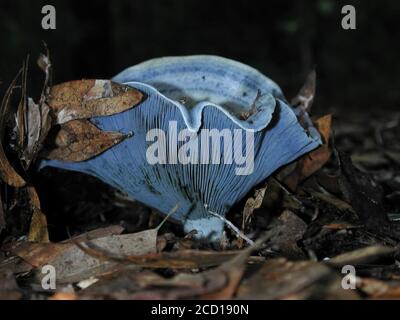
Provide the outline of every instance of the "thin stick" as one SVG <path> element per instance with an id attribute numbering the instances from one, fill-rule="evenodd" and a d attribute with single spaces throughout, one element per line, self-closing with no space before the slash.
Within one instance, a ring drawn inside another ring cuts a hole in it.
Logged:
<path id="1" fill-rule="evenodd" d="M 163 220 L 156 228 L 158 230 L 162 227 L 165 222 L 169 219 L 172 214 L 173 214 L 179 209 L 180 205 L 179 203 L 174 206 Z"/>
<path id="2" fill-rule="evenodd" d="M 242 238 L 244 240 L 249 244 L 252 245 L 254 244 L 254 241 L 249 238 L 245 235 L 231 222 L 224 217 L 215 212 L 209 211 L 208 211 L 210 214 L 220 219 L 235 233 L 238 238 Z"/>
<path id="3" fill-rule="evenodd" d="M 271 175 L 271 179 L 275 181 L 278 185 L 285 193 L 293 198 L 297 204 L 298 204 L 302 207 L 304 207 L 302 202 L 289 190 L 276 178 L 272 176 Z"/>

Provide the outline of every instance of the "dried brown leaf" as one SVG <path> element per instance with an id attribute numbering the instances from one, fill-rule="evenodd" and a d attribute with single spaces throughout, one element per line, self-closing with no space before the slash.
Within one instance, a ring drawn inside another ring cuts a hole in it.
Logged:
<path id="1" fill-rule="evenodd" d="M 31 157 L 31 161 L 35 159 L 39 151 L 51 128 L 53 120 L 50 113 L 50 109 L 46 102 L 47 98 L 50 93 L 50 87 L 52 79 L 52 64 L 50 58 L 50 54 L 46 44 L 44 43 L 46 51 L 46 54 L 41 54 L 38 59 L 37 64 L 41 68 L 45 75 L 45 78 L 41 95 L 39 103 L 40 115 L 40 132 L 37 142 L 35 140 L 34 153 Z"/>
<path id="2" fill-rule="evenodd" d="M 51 264 L 57 269 L 57 281 L 61 283 L 72 282 L 77 282 L 99 274 L 105 273 L 116 267 L 116 263 L 109 259 L 87 254 L 85 250 L 81 250 L 84 243 L 88 243 L 108 252 L 119 256 L 132 255 L 142 255 L 156 252 L 157 238 L 157 230 L 155 229 L 145 231 L 132 234 L 118 235 L 113 234 L 122 230 L 114 228 L 101 229 L 62 243 L 33 244 L 23 245 L 15 249 L 14 253 L 35 267 L 39 267 L 46 264 Z M 96 236 L 107 234 L 109 235 L 100 238 L 90 239 Z"/>
<path id="3" fill-rule="evenodd" d="M 70 239 L 63 241 L 63 243 L 80 242 L 86 241 L 89 239 L 94 239 L 106 237 L 108 236 L 119 235 L 124 231 L 124 227 L 123 227 L 119 225 L 112 225 L 107 227 L 96 229 L 74 237 Z"/>
<path id="4" fill-rule="evenodd" d="M 247 200 L 244 207 L 242 217 L 242 227 L 241 225 L 242 233 L 244 234 L 247 226 L 250 222 L 254 211 L 255 210 L 260 208 L 263 202 L 267 186 L 264 186 L 266 187 L 256 190 L 255 191 L 254 196 L 247 199 Z M 238 239 L 238 249 L 243 248 L 244 244 L 244 239 L 240 236 Z"/>
<path id="5" fill-rule="evenodd" d="M 40 138 L 41 120 L 41 112 L 39 106 L 30 98 L 28 98 L 28 102 L 26 107 L 25 120 L 25 127 L 27 131 L 26 134 L 26 139 L 25 139 L 23 156 L 28 163 L 29 161 L 35 151 L 35 149 Z"/>
<path id="6" fill-rule="evenodd" d="M 88 237 L 82 237 L 71 239 L 69 243 L 73 243 L 75 245 L 68 249 L 50 263 L 57 268 L 58 276 L 58 281 L 67 282 L 76 282 L 103 273 L 108 272 L 112 269 L 118 266 L 110 257 L 114 256 L 119 257 L 123 257 L 131 255 L 145 255 L 157 252 L 157 236 L 159 230 L 167 219 L 178 209 L 179 205 L 176 205 L 161 223 L 155 228 L 132 234 L 118 235 L 110 235 L 92 240 Z M 102 252 L 108 252 L 109 256 L 102 254 Z M 94 247 L 96 250 L 90 249 Z"/>
<path id="7" fill-rule="evenodd" d="M 6 156 L 2 143 L 4 136 L 5 127 L 6 121 L 9 115 L 9 101 L 11 96 L 17 80 L 21 73 L 20 71 L 8 88 L 0 106 L 0 178 L 7 184 L 14 187 L 21 187 L 26 184 L 25 180 L 19 175 L 11 165 Z"/>
<path id="8" fill-rule="evenodd" d="M 332 115 L 327 115 L 320 118 L 315 121 L 315 126 L 320 133 L 323 139 L 323 143 L 318 149 L 314 150 L 300 158 L 297 162 L 296 168 L 285 179 L 285 184 L 292 190 L 296 190 L 298 184 L 304 180 L 323 167 L 328 160 L 330 159 L 332 152 L 329 142 L 331 131 L 332 119 Z"/>
<path id="9" fill-rule="evenodd" d="M 89 239 L 95 239 L 120 234 L 124 229 L 120 226 L 114 226 L 103 228 L 93 230 L 73 238 L 64 241 L 60 243 L 34 243 L 30 242 L 18 243 L 9 249 L 12 252 L 26 261 L 34 267 L 38 267 L 44 264 L 48 263 L 48 261 L 54 260 L 59 254 L 71 247 L 75 246 L 75 242 L 87 241 Z"/>
<path id="10" fill-rule="evenodd" d="M 63 252 L 67 249 L 73 245 L 67 243 L 63 243 L 58 244 L 54 243 L 30 243 L 26 243 L 20 244 L 12 250 L 13 254 L 14 254 L 21 258 L 28 263 L 35 267 L 39 267 L 46 264 L 54 259 Z"/>
<path id="11" fill-rule="evenodd" d="M 45 102 L 48 91 L 48 86 L 50 65 L 49 56 L 41 55 L 38 62 L 39 66 L 42 68 L 46 75 L 41 95 L 39 104 L 36 104 L 32 98 L 27 97 L 27 85 L 28 63 L 28 58 L 24 63 L 22 70 L 21 89 L 21 97 L 15 117 L 15 130 L 17 137 L 17 150 L 19 154 L 21 162 L 25 170 L 28 169 L 32 161 L 34 161 L 42 146 L 42 144 L 50 129 L 52 120 L 49 113 L 50 109 Z"/>
<path id="12" fill-rule="evenodd" d="M 74 120 L 61 125 L 60 129 L 57 133 L 54 140 L 54 148 L 44 150 L 43 156 L 49 159 L 73 162 L 78 162 L 87 160 L 100 154 L 119 143 L 128 136 L 117 132 L 105 132 L 99 129 L 87 120 Z"/>
<path id="13" fill-rule="evenodd" d="M 143 94 L 134 88 L 124 85 L 115 83 L 109 80 L 76 80 L 56 85 L 51 88 L 47 103 L 55 114 L 57 123 L 61 124 L 76 119 L 86 119 L 98 116 L 104 116 L 119 113 L 129 109 L 135 106 L 141 102 L 143 98 Z"/>
<path id="14" fill-rule="evenodd" d="M 116 267 L 116 263 L 112 261 L 91 256 L 81 250 L 82 243 L 74 243 L 79 245 L 72 246 L 63 252 L 55 259 L 49 262 L 51 264 L 56 267 L 58 274 L 58 282 L 77 282 L 99 274 L 105 273 Z M 96 239 L 90 241 L 90 243 L 113 254 L 122 256 L 135 254 L 140 255 L 157 252 L 156 241 L 157 237 L 156 233 L 153 229 L 152 232 L 146 231 L 132 234 L 118 235 L 114 235 Z"/>
<path id="15" fill-rule="evenodd" d="M 27 169 L 31 163 L 31 162 L 35 160 L 42 147 L 43 143 L 47 136 L 50 130 L 52 121 L 50 115 L 50 109 L 46 104 L 40 105 L 35 104 L 31 98 L 28 98 L 28 111 L 25 118 L 26 121 L 25 126 L 27 130 L 26 144 L 23 152 L 22 159 L 25 163 L 25 168 Z"/>
<path id="16" fill-rule="evenodd" d="M 47 227 L 47 219 L 46 217 L 40 209 L 34 207 L 33 211 L 28 235 L 28 240 L 32 242 L 49 242 L 49 237 Z"/>
<path id="17" fill-rule="evenodd" d="M 33 186 L 28 186 L 27 189 L 33 213 L 32 214 L 30 227 L 28 235 L 28 241 L 35 242 L 40 242 L 45 243 L 49 242 L 49 236 L 47 226 L 47 219 L 41 210 L 40 201 L 36 191 Z"/>

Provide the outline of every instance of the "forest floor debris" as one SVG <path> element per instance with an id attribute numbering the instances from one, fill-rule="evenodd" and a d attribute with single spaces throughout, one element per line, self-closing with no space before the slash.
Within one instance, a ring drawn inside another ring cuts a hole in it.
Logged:
<path id="1" fill-rule="evenodd" d="M 0 214 L 0 299 L 153 299 L 363 299 L 400 298 L 400 224 L 400 113 L 367 113 L 333 112 L 314 121 L 324 140 L 321 147 L 275 173 L 232 209 L 226 218 L 238 227 L 238 234 L 227 228 L 221 243 L 211 244 L 196 240 L 193 233 L 184 234 L 180 226 L 168 220 L 164 225 L 158 212 L 135 201 L 131 201 L 95 178 L 51 168 L 36 173 L 30 168 L 43 145 L 44 139 L 54 125 L 60 126 L 52 150 L 46 155 L 56 159 L 68 157 L 81 160 L 103 151 L 124 138 L 114 133 L 105 133 L 100 144 L 92 148 L 93 141 L 87 138 L 91 130 L 87 117 L 100 114 L 112 114 L 130 107 L 142 98 L 138 93 L 106 80 L 99 81 L 81 80 L 50 88 L 50 61 L 43 55 L 38 62 L 45 74 L 44 88 L 38 103 L 27 99 L 26 88 L 27 61 L 1 103 L 0 131 L 2 140 L 0 147 L 1 206 Z M 306 110 L 310 108 L 314 97 L 315 75 L 309 79 L 314 86 L 302 88 L 297 103 Z M 46 265 L 56 268 L 56 287 L 43 288 L 43 269 Z M 353 265 L 355 272 L 354 291 L 342 284 L 348 275 L 343 269 Z M 17 108 L 11 109 L 14 92 L 19 90 L 22 99 Z M 10 125 L 7 118 L 15 125 L 14 137 L 5 135 Z M 81 104 L 89 105 L 85 114 L 79 114 Z M 74 101 L 66 110 L 65 98 Z M 32 121 L 41 124 L 40 130 L 35 130 Z M 52 92 L 52 100 L 44 97 Z"/>

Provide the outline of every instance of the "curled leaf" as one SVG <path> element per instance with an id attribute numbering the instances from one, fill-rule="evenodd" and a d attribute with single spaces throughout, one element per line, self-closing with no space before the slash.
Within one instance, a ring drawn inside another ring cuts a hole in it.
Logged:
<path id="1" fill-rule="evenodd" d="M 49 115 L 49 110 L 48 105 L 44 104 L 40 106 L 34 102 L 31 98 L 28 98 L 27 111 L 25 117 L 25 127 L 27 131 L 25 141 L 25 146 L 23 152 L 22 158 L 25 162 L 27 167 L 29 167 L 30 163 L 34 160 L 41 147 L 41 145 L 46 137 L 50 129 L 51 125 L 51 119 Z"/>
<path id="2" fill-rule="evenodd" d="M 8 88 L 2 101 L 0 107 L 0 178 L 7 184 L 14 187 L 23 187 L 26 183 L 23 178 L 19 175 L 11 165 L 6 156 L 5 153 L 2 142 L 3 141 L 6 121 L 9 115 L 9 103 L 12 92 L 15 86 L 17 80 L 21 73 L 20 71 Z"/>
<path id="3" fill-rule="evenodd" d="M 40 242 L 45 243 L 49 242 L 49 236 L 47 228 L 47 219 L 41 210 L 40 201 L 36 191 L 33 186 L 28 186 L 27 189 L 30 200 L 31 207 L 33 212 L 32 215 L 30 227 L 28 235 L 28 240 L 32 242 Z"/>
<path id="4" fill-rule="evenodd" d="M 45 78 L 39 104 L 35 103 L 33 99 L 27 96 L 27 85 L 28 63 L 28 57 L 22 66 L 21 89 L 21 97 L 15 116 L 15 127 L 17 151 L 22 164 L 26 171 L 29 167 L 33 160 L 34 161 L 42 146 L 42 144 L 50 129 L 52 120 L 50 114 L 50 110 L 45 102 L 49 90 L 48 85 L 50 74 L 50 61 L 48 56 L 42 54 L 39 58 L 38 63 L 39 67 L 45 72 Z"/>
<path id="5" fill-rule="evenodd" d="M 254 210 L 259 209 L 262 205 L 267 187 L 267 186 L 263 187 L 263 188 L 255 190 L 254 196 L 247 199 L 247 200 L 244 207 L 242 217 L 242 232 L 243 234 L 251 219 L 253 215 Z M 238 247 L 241 248 L 244 246 L 243 238 L 239 238 L 238 241 Z"/>

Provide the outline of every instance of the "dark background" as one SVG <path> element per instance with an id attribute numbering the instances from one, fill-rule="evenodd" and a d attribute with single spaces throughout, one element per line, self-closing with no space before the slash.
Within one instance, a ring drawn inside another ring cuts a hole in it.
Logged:
<path id="1" fill-rule="evenodd" d="M 117 0 L 75 1 L 44 1 L 0 0 L 0 71 L 1 91 L 10 82 L 27 54 L 31 54 L 31 89 L 33 93 L 41 86 L 41 79 L 34 62 L 42 48 L 42 40 L 46 41 L 51 51 L 55 83 L 82 78 L 110 78 L 124 68 L 154 57 L 171 55 L 214 54 L 236 59 L 257 68 L 280 84 L 288 98 L 292 97 L 301 85 L 308 70 L 316 66 L 318 74 L 318 92 L 316 108 L 318 113 L 359 107 L 363 110 L 390 108 L 397 107 L 400 99 L 398 92 L 400 69 L 399 54 L 400 24 L 400 1 L 344 1 L 326 0 L 304 1 L 246 1 L 242 0 L 218 1 L 194 1 L 174 0 L 152 1 Z M 357 30 L 342 30 L 341 25 L 341 7 L 346 4 L 353 4 L 357 11 Z M 57 30 L 43 30 L 41 26 L 41 7 L 46 4 L 55 5 L 57 12 Z"/>

